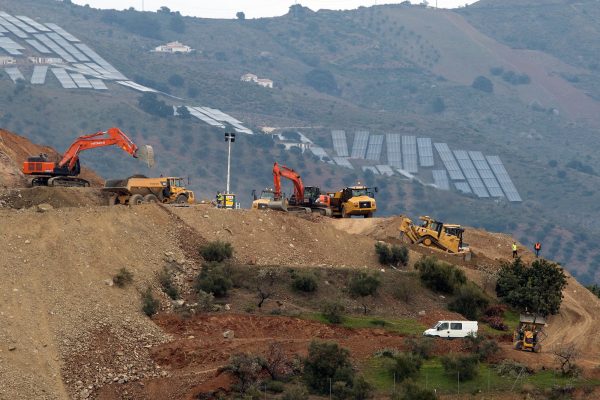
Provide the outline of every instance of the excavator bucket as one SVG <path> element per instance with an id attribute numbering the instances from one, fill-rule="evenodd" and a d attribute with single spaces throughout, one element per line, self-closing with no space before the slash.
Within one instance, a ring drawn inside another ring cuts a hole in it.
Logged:
<path id="1" fill-rule="evenodd" d="M 268 208 L 274 210 L 287 212 L 287 203 L 285 200 L 282 200 L 278 201 L 270 201 L 268 204 Z"/>
<path id="2" fill-rule="evenodd" d="M 145 146 L 140 146 L 137 152 L 137 158 L 138 158 L 147 164 L 149 168 L 153 167 L 155 163 L 154 152 L 153 147 L 149 145 L 143 145 Z"/>

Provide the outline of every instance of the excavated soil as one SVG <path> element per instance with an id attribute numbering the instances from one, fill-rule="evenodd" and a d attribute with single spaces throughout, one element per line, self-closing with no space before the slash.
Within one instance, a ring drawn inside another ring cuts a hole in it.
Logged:
<path id="1" fill-rule="evenodd" d="M 34 187 L 32 188 L 4 189 L 0 189 L 0 207 L 19 209 L 25 209 L 37 206 L 43 204 L 48 204 L 55 208 L 97 206 L 102 206 L 108 203 L 108 196 L 99 189 L 93 188 L 77 188 L 41 187 Z"/>

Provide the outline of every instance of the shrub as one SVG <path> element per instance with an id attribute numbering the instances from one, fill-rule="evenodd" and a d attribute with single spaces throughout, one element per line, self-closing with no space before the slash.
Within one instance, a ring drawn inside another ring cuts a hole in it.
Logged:
<path id="1" fill-rule="evenodd" d="M 373 274 L 369 274 L 364 272 L 360 272 L 353 276 L 349 284 L 349 292 L 352 297 L 357 298 L 361 298 L 365 315 L 367 312 L 366 297 L 375 295 L 381 283 L 378 276 Z"/>
<path id="2" fill-rule="evenodd" d="M 197 299 L 198 307 L 201 311 L 208 312 L 213 310 L 214 304 L 214 297 L 212 293 L 208 293 L 200 289 L 197 293 Z"/>
<path id="3" fill-rule="evenodd" d="M 378 256 L 379 262 L 380 264 L 388 266 L 395 266 L 393 267 L 405 266 L 408 264 L 409 256 L 409 252 L 406 246 L 389 245 L 378 241 L 375 245 L 375 250 Z"/>
<path id="4" fill-rule="evenodd" d="M 530 368 L 524 364 L 522 364 L 512 360 L 503 360 L 494 367 L 499 376 L 505 376 L 515 378 L 520 375 L 531 375 L 534 371 Z"/>
<path id="5" fill-rule="evenodd" d="M 321 313 L 324 318 L 329 322 L 335 324 L 339 324 L 343 322 L 344 315 L 345 309 L 341 303 L 335 301 L 333 302 L 328 302 L 323 305 Z"/>
<path id="6" fill-rule="evenodd" d="M 112 280 L 115 285 L 121 288 L 125 287 L 133 282 L 133 274 L 127 268 L 123 267 L 122 267 L 115 276 L 113 276 Z"/>
<path id="7" fill-rule="evenodd" d="M 596 284 L 593 284 L 585 287 L 595 295 L 600 298 L 600 286 Z"/>
<path id="8" fill-rule="evenodd" d="M 349 358 L 349 351 L 339 347 L 337 343 L 318 342 L 314 341 L 310 344 L 307 358 L 304 361 L 304 371 L 303 378 L 309 388 L 320 394 L 327 394 L 329 391 L 329 379 L 333 382 L 344 382 L 348 386 L 353 382 L 354 373 Z"/>
<path id="9" fill-rule="evenodd" d="M 239 391 L 243 393 L 258 381 L 261 372 L 263 368 L 264 361 L 259 357 L 241 353 L 231 355 L 229 363 L 223 370 L 230 372 L 233 376 L 237 378 L 239 385 Z"/>
<path id="10" fill-rule="evenodd" d="M 282 398 L 282 400 L 305 400 L 309 398 L 309 396 L 308 392 L 304 386 L 296 385 L 289 389 L 285 392 Z"/>
<path id="11" fill-rule="evenodd" d="M 412 353 L 401 353 L 396 357 L 393 365 L 390 369 L 390 373 L 394 375 L 396 380 L 400 382 L 410 378 L 415 378 L 419 373 L 422 363 L 422 359 L 418 356 Z"/>
<path id="12" fill-rule="evenodd" d="M 395 299 L 403 301 L 407 303 L 413 298 L 416 291 L 415 285 L 410 282 L 404 280 L 396 283 L 392 294 Z"/>
<path id="13" fill-rule="evenodd" d="M 454 377 L 458 376 L 460 381 L 467 381 L 472 379 L 477 376 L 478 356 L 471 356 L 449 355 L 441 357 L 441 362 L 445 372 L 448 375 Z"/>
<path id="14" fill-rule="evenodd" d="M 484 315 L 490 317 L 502 317 L 508 308 L 505 305 L 501 304 L 493 304 L 489 306 L 488 306 L 484 312 Z"/>
<path id="15" fill-rule="evenodd" d="M 490 316 L 492 317 L 485 317 L 483 321 L 487 322 L 490 327 L 496 330 L 502 331 L 506 331 L 508 330 L 508 326 L 504 323 L 504 320 L 500 317 L 494 316 Z"/>
<path id="16" fill-rule="evenodd" d="M 185 82 L 183 77 L 177 74 L 173 74 L 169 77 L 168 82 L 171 86 L 180 87 L 184 86 L 184 84 Z"/>
<path id="17" fill-rule="evenodd" d="M 487 339 L 481 336 L 474 337 L 470 336 L 466 338 L 465 346 L 466 350 L 467 350 L 477 357 L 479 361 L 485 361 L 497 353 L 499 350 L 498 344 L 493 340 Z"/>
<path id="18" fill-rule="evenodd" d="M 476 285 L 465 285 L 460 288 L 456 297 L 453 301 L 448 304 L 448 309 L 459 313 L 471 320 L 477 320 L 482 314 L 489 304 L 489 300 L 481 290 Z"/>
<path id="19" fill-rule="evenodd" d="M 179 291 L 175 285 L 173 281 L 173 277 L 170 271 L 166 267 L 159 273 L 158 280 L 163 290 L 171 299 L 175 300 L 179 298 Z"/>
<path id="20" fill-rule="evenodd" d="M 233 248 L 230 243 L 217 240 L 209 243 L 205 245 L 200 247 L 200 254 L 205 261 L 212 262 L 218 262 L 220 263 L 233 257 Z"/>
<path id="21" fill-rule="evenodd" d="M 268 382 L 267 381 L 266 388 L 267 390 L 272 393 L 283 393 L 285 388 L 283 383 L 278 381 L 272 380 Z"/>
<path id="22" fill-rule="evenodd" d="M 494 88 L 491 80 L 483 76 L 479 76 L 472 82 L 472 87 L 478 90 L 488 93 L 493 93 Z"/>
<path id="23" fill-rule="evenodd" d="M 233 285 L 231 280 L 222 265 L 217 264 L 209 264 L 203 266 L 201 271 L 197 278 L 195 287 L 197 291 L 201 290 L 208 293 L 212 293 L 216 297 L 222 297 L 226 295 L 228 291 Z"/>
<path id="24" fill-rule="evenodd" d="M 434 343 L 434 339 L 425 337 L 420 338 L 407 338 L 404 342 L 406 347 L 409 352 L 421 358 L 426 360 L 430 358 L 432 354 Z"/>
<path id="25" fill-rule="evenodd" d="M 437 397 L 434 391 L 423 388 L 412 381 L 409 380 L 404 382 L 401 387 L 401 392 L 397 394 L 393 394 L 391 398 L 393 400 L 436 400 Z"/>
<path id="26" fill-rule="evenodd" d="M 505 263 L 500 270 L 496 285 L 496 294 L 502 301 L 519 310 L 527 310 L 537 314 L 546 315 L 558 313 L 562 300 L 562 293 L 567 283 L 565 275 L 561 267 L 544 259 L 536 259 L 530 266 L 526 266 L 519 257 L 511 264 Z"/>
<path id="27" fill-rule="evenodd" d="M 351 392 L 351 398 L 354 400 L 365 400 L 369 399 L 373 397 L 373 387 L 361 376 L 359 376 L 354 379 Z"/>
<path id="28" fill-rule="evenodd" d="M 315 275 L 311 273 L 300 273 L 302 274 L 295 275 L 292 279 L 292 286 L 295 290 L 303 292 L 310 293 L 316 291 L 317 287 L 317 279 Z"/>
<path id="29" fill-rule="evenodd" d="M 330 71 L 321 69 L 314 69 L 305 74 L 304 79 L 306 84 L 314 88 L 315 90 L 332 95 L 336 95 L 340 93 L 338 85 L 334 76 Z"/>
<path id="30" fill-rule="evenodd" d="M 155 298 L 152 292 L 152 289 L 149 285 L 146 290 L 142 294 L 142 310 L 146 315 L 150 317 L 157 313 L 160 304 L 158 299 Z"/>
<path id="31" fill-rule="evenodd" d="M 435 291 L 451 294 L 453 294 L 458 288 L 466 283 L 466 277 L 463 271 L 452 265 L 438 260 L 433 257 L 424 257 L 416 263 L 415 267 L 419 272 L 420 278 L 425 286 Z"/>

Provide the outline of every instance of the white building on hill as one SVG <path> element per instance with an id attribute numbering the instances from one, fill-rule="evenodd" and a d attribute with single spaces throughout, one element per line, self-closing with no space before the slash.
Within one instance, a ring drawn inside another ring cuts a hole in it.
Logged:
<path id="1" fill-rule="evenodd" d="M 246 82 L 252 82 L 264 87 L 273 89 L 274 82 L 272 80 L 263 78 L 258 78 L 258 76 L 254 74 L 248 73 L 243 75 L 242 74 L 241 81 Z"/>
<path id="2" fill-rule="evenodd" d="M 157 47 L 153 50 L 154 52 L 169 53 L 190 53 L 194 51 L 191 47 L 183 44 L 177 41 L 172 42 L 165 44 L 167 45 L 162 45 Z"/>
<path id="3" fill-rule="evenodd" d="M 9 65 L 16 64 L 16 59 L 12 57 L 10 57 L 0 56 L 0 65 Z"/>
<path id="4" fill-rule="evenodd" d="M 28 57 L 29 61 L 34 64 L 63 64 L 64 62 L 61 58 L 43 57 Z"/>

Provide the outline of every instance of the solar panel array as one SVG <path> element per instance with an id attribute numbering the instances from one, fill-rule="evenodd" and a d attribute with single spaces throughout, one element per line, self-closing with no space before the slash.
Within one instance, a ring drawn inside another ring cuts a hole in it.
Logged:
<path id="1" fill-rule="evenodd" d="M 46 79 L 48 68 L 48 66 L 35 66 L 33 72 L 31 80 L 31 84 L 38 85 L 44 84 Z"/>
<path id="2" fill-rule="evenodd" d="M 3 25 L 3 27 L 18 37 L 22 39 L 24 39 L 28 37 L 28 35 L 16 26 L 10 22 L 5 18 L 1 16 L 0 17 L 0 25 Z"/>
<path id="3" fill-rule="evenodd" d="M 107 86 L 105 84 L 102 80 L 98 79 L 89 79 L 90 84 L 92 85 L 95 90 L 108 90 Z"/>
<path id="4" fill-rule="evenodd" d="M 16 83 L 18 79 L 24 80 L 24 77 L 20 70 L 16 67 L 9 67 L 4 69 L 6 72 L 12 80 Z"/>
<path id="5" fill-rule="evenodd" d="M 415 136 L 402 136 L 402 151 L 404 170 L 410 173 L 417 173 L 418 171 L 417 149 L 416 138 Z"/>
<path id="6" fill-rule="evenodd" d="M 62 36 L 62 37 L 71 42 L 79 42 L 81 41 L 69 33 L 67 32 L 59 26 L 55 24 L 51 23 L 47 23 L 46 26 Z"/>
<path id="7" fill-rule="evenodd" d="M 108 78 L 112 79 L 123 80 L 128 79 L 109 63 L 88 46 L 82 43 L 76 43 L 75 46 L 80 50 L 87 56 L 100 66 L 109 74 Z"/>
<path id="8" fill-rule="evenodd" d="M 365 158 L 370 135 L 368 131 L 358 131 L 355 133 L 354 140 L 352 150 L 351 158 L 358 159 L 363 159 Z"/>
<path id="9" fill-rule="evenodd" d="M 459 164 L 462 169 L 467 180 L 472 190 L 475 195 L 481 198 L 488 198 L 489 196 L 487 191 L 483 182 L 479 176 L 467 152 L 462 150 L 455 150 L 454 154 Z"/>
<path id="10" fill-rule="evenodd" d="M 387 152 L 387 156 L 388 164 L 396 168 L 402 168 L 401 141 L 401 134 L 386 134 Z"/>
<path id="11" fill-rule="evenodd" d="M 349 156 L 345 130 L 334 130 L 331 132 L 332 136 L 333 146 L 336 153 L 339 157 L 347 157 Z"/>
<path id="12" fill-rule="evenodd" d="M 450 186 L 446 170 L 434 170 L 432 171 L 434 182 L 434 183 L 438 189 L 447 191 L 450 190 Z"/>
<path id="13" fill-rule="evenodd" d="M 156 93 L 157 91 L 153 89 L 136 83 L 132 81 L 118 81 L 115 83 L 117 83 L 123 86 L 129 87 L 133 89 L 144 93 L 145 92 L 151 92 Z"/>
<path id="14" fill-rule="evenodd" d="M 60 46 L 79 61 L 84 62 L 90 61 L 88 57 L 84 55 L 81 51 L 77 49 L 69 43 L 61 36 L 59 34 L 52 32 L 54 33 L 47 33 L 47 36 Z"/>
<path id="15" fill-rule="evenodd" d="M 376 167 L 381 174 L 384 175 L 389 176 L 393 176 L 394 174 L 394 172 L 392 168 L 388 165 L 377 165 Z"/>
<path id="16" fill-rule="evenodd" d="M 201 120 L 209 125 L 221 128 L 226 128 L 223 124 L 208 116 L 199 110 L 201 109 L 197 107 L 191 107 L 187 106 L 186 108 L 187 108 L 191 115 Z"/>
<path id="17" fill-rule="evenodd" d="M 78 87 L 79 88 L 88 89 L 92 89 L 93 87 L 90 83 L 82 74 L 73 73 L 69 75 L 71 76 L 71 77 Z"/>
<path id="18" fill-rule="evenodd" d="M 466 182 L 456 182 L 454 183 L 457 190 L 465 194 L 469 194 L 472 193 L 469 184 Z"/>
<path id="19" fill-rule="evenodd" d="M 48 32 L 51 30 L 48 28 L 42 24 L 37 22 L 30 18 L 26 16 L 16 16 L 16 18 L 17 18 L 31 26 L 39 31 L 44 32 Z"/>
<path id="20" fill-rule="evenodd" d="M 4 12 L 0 11 L 0 17 L 2 18 L 9 23 L 21 30 L 28 33 L 37 33 L 37 30 L 31 26 L 25 23 L 21 20 L 10 15 Z"/>
<path id="21" fill-rule="evenodd" d="M 64 68 L 52 68 L 51 70 L 56 77 L 59 81 L 63 88 L 68 89 L 75 89 L 78 87 L 76 84 L 69 75 Z"/>
<path id="22" fill-rule="evenodd" d="M 487 162 L 484 155 L 480 152 L 476 151 L 470 151 L 469 155 L 479 174 L 489 192 L 492 197 L 504 197 L 504 194 L 497 180 Z"/>
<path id="23" fill-rule="evenodd" d="M 377 168 L 373 166 L 363 166 L 362 168 L 363 172 L 370 171 L 374 174 L 377 175 L 379 175 L 379 172 Z"/>
<path id="24" fill-rule="evenodd" d="M 453 154 L 446 143 L 434 143 L 434 145 L 439 154 L 442 161 L 448 172 L 450 179 L 455 180 L 464 180 L 465 178 Z"/>
<path id="25" fill-rule="evenodd" d="M 45 34 L 38 34 L 33 36 L 41 42 L 53 52 L 58 55 L 64 60 L 71 63 L 78 61 L 70 54 L 56 43 L 48 36 Z"/>
<path id="26" fill-rule="evenodd" d="M 355 169 L 354 168 L 347 158 L 343 157 L 333 157 L 333 159 L 337 165 L 343 167 L 351 169 Z"/>
<path id="27" fill-rule="evenodd" d="M 488 162 L 490 167 L 494 173 L 506 196 L 509 201 L 514 202 L 521 202 L 522 200 L 517 190 L 504 166 L 502 162 L 498 156 L 487 156 L 486 158 Z"/>
<path id="28" fill-rule="evenodd" d="M 22 55 L 21 51 L 19 50 L 25 50 L 25 48 L 14 41 L 8 37 L 6 37 L 2 36 L 1 38 L 0 36 L 0 48 L 4 49 L 5 51 L 11 55 Z"/>
<path id="29" fill-rule="evenodd" d="M 369 142 L 366 155 L 366 159 L 373 161 L 379 161 L 381 157 L 382 148 L 384 139 L 384 135 L 370 135 Z"/>
<path id="30" fill-rule="evenodd" d="M 420 165 L 423 167 L 434 167 L 434 158 L 431 138 L 417 138 L 417 141 Z"/>
<path id="31" fill-rule="evenodd" d="M 51 54 L 52 52 L 46 47 L 38 41 L 34 39 L 27 39 L 26 42 L 36 49 L 38 51 L 41 53 L 46 54 Z"/>

